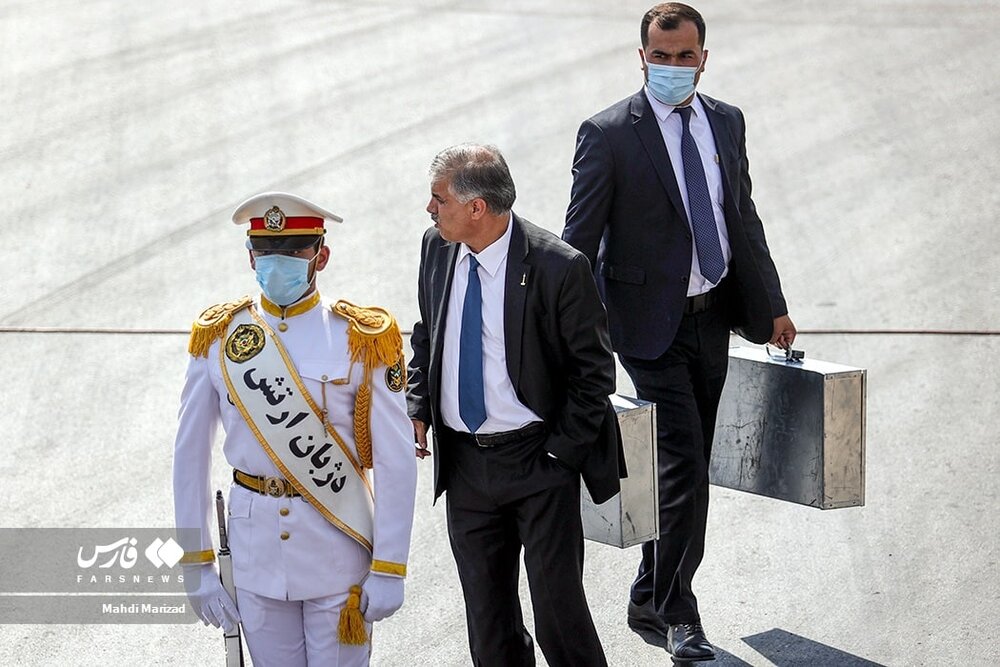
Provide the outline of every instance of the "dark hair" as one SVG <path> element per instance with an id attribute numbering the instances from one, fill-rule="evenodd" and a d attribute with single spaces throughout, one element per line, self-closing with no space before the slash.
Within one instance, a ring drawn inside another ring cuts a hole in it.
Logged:
<path id="1" fill-rule="evenodd" d="M 656 5 L 647 11 L 642 20 L 640 32 L 642 46 L 644 50 L 648 45 L 649 26 L 655 21 L 657 27 L 663 30 L 676 30 L 682 22 L 687 21 L 693 22 L 697 29 L 699 37 L 699 46 L 704 47 L 706 28 L 704 20 L 698 11 L 687 5 L 676 2 L 668 2 Z"/>
<path id="2" fill-rule="evenodd" d="M 476 198 L 482 198 L 492 214 L 499 215 L 510 211 L 516 198 L 515 187 L 507 165 L 501 153 L 494 145 L 462 144 L 442 150 L 433 160 L 429 169 L 430 178 L 435 182 L 446 178 L 450 179 L 450 186 L 453 194 L 464 203 Z"/>

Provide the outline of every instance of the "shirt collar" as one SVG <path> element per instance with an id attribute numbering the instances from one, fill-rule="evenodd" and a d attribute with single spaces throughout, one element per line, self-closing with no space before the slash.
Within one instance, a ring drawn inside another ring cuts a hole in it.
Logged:
<path id="1" fill-rule="evenodd" d="M 466 244 L 461 243 L 457 262 L 461 264 L 466 255 L 474 255 L 480 265 L 491 277 L 495 276 L 497 271 L 508 255 L 509 247 L 512 234 L 513 220 L 513 213 L 509 211 L 507 226 L 504 234 L 477 254 L 473 253 Z"/>
<path id="2" fill-rule="evenodd" d="M 660 122 L 665 122 L 668 117 L 677 107 L 673 105 L 665 104 L 654 97 L 649 90 L 648 86 L 644 86 L 644 91 L 655 115 Z M 696 117 L 705 117 L 704 108 L 699 96 L 696 92 L 690 106 L 693 112 Z"/>

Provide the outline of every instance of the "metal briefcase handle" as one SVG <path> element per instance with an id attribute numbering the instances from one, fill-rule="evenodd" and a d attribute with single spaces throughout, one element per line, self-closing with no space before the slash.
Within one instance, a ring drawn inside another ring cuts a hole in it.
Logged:
<path id="1" fill-rule="evenodd" d="M 779 348 L 776 354 L 769 345 L 765 343 L 765 349 L 770 359 L 776 361 L 782 361 L 790 363 L 802 363 L 806 353 L 802 350 L 796 350 L 790 347 L 784 350 L 780 350 Z"/>

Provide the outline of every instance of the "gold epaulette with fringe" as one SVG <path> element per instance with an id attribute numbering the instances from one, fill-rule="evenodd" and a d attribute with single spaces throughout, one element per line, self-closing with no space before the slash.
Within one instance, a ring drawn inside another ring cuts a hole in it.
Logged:
<path id="1" fill-rule="evenodd" d="M 371 372 L 378 366 L 392 367 L 403 359 L 402 339 L 396 320 L 387 310 L 377 307 L 360 307 L 340 299 L 332 308 L 333 312 L 349 321 L 348 344 L 352 362 L 362 362 L 364 375 L 356 397 L 354 427 L 356 448 L 362 465 L 367 468 L 373 467 L 370 421 L 371 405 Z"/>
<path id="2" fill-rule="evenodd" d="M 207 357 L 209 348 L 215 340 L 221 338 L 234 314 L 251 305 L 254 300 L 248 295 L 237 300 L 212 306 L 205 310 L 193 324 L 190 337 L 188 351 L 193 356 Z"/>
<path id="3" fill-rule="evenodd" d="M 387 310 L 377 307 L 360 307 L 341 299 L 332 307 L 333 312 L 347 319 L 350 323 L 348 342 L 352 361 L 362 361 L 366 370 L 369 371 L 380 365 L 390 366 L 396 363 L 402 355 L 402 338 L 396 320 Z"/>

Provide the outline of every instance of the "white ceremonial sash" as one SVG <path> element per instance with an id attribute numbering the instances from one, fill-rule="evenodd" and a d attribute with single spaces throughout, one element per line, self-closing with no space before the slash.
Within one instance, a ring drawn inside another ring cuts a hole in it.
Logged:
<path id="1" fill-rule="evenodd" d="M 233 402 L 271 460 L 301 495 L 328 520 L 371 552 L 373 535 L 373 495 L 370 483 L 352 450 L 328 422 L 324 425 L 321 410 L 306 389 L 286 350 L 272 329 L 250 306 L 235 314 L 220 345 L 219 355 L 222 374 Z"/>

